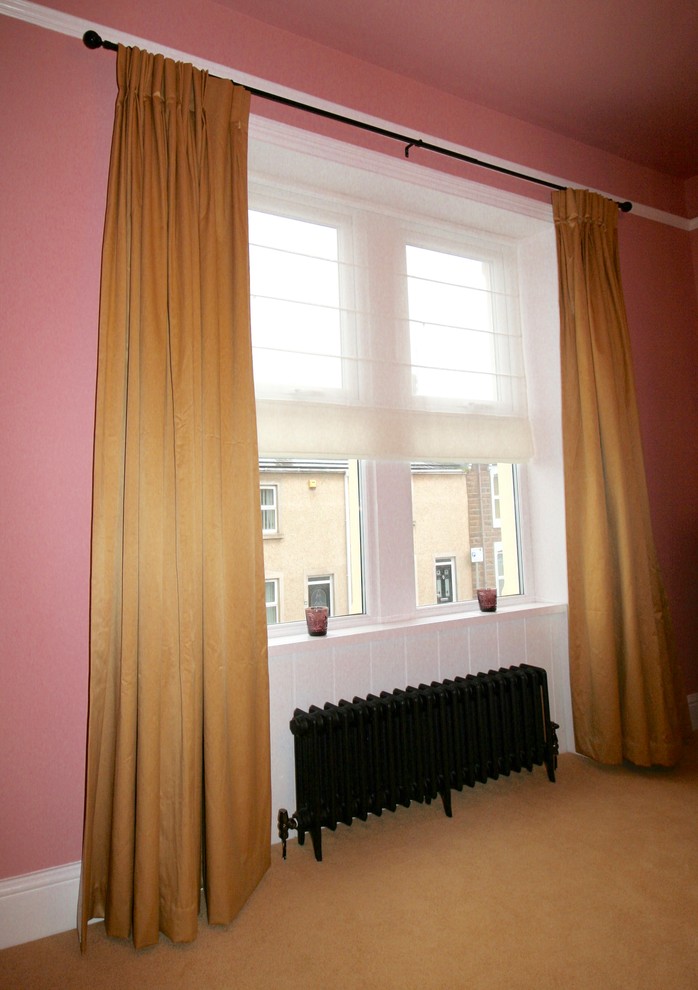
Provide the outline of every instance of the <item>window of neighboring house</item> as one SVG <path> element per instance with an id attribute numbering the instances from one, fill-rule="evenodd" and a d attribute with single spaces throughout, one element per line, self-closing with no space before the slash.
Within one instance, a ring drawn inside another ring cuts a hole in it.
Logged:
<path id="1" fill-rule="evenodd" d="M 272 625 L 279 622 L 279 579 L 265 579 L 265 595 L 266 605 L 267 625 Z"/>
<path id="2" fill-rule="evenodd" d="M 262 521 L 262 530 L 264 535 L 272 535 L 278 533 L 278 490 L 276 485 L 260 485 L 260 494 Z"/>
<path id="3" fill-rule="evenodd" d="M 496 586 L 499 597 L 504 593 L 505 583 L 504 553 L 503 546 L 501 542 L 496 541 L 493 547 L 494 551 L 495 573 Z"/>
<path id="4" fill-rule="evenodd" d="M 334 615 L 368 614 L 378 621 L 416 614 L 416 608 L 473 601 L 476 587 L 495 586 L 504 594 L 523 595 L 523 532 L 518 524 L 524 478 L 517 463 L 532 457 L 518 290 L 519 266 L 529 258 L 517 248 L 541 223 L 489 213 L 483 206 L 470 226 L 459 197 L 389 182 L 321 156 L 315 163 L 300 146 L 288 153 L 288 177 L 277 163 L 277 144 L 250 173 L 250 259 L 253 354 L 263 488 L 272 471 L 283 477 L 284 539 L 265 542 L 265 567 L 284 576 L 284 621 L 302 621 L 302 608 L 316 589 L 324 592 Z M 287 497 L 287 476 L 295 485 L 293 522 Z M 338 544 L 333 557 L 322 553 L 330 537 Z M 448 558 L 438 555 L 444 545 L 454 550 Z M 276 549 L 285 557 L 270 560 Z"/>
<path id="5" fill-rule="evenodd" d="M 501 528 L 501 514 L 500 505 L 501 503 L 499 491 L 499 473 L 497 465 L 489 465 L 491 494 L 492 524 L 494 528 Z"/>
<path id="6" fill-rule="evenodd" d="M 308 606 L 323 606 L 328 608 L 330 616 L 334 614 L 333 605 L 333 596 L 332 592 L 333 584 L 333 579 L 332 575 L 321 575 L 307 578 L 307 597 L 306 601 Z"/>

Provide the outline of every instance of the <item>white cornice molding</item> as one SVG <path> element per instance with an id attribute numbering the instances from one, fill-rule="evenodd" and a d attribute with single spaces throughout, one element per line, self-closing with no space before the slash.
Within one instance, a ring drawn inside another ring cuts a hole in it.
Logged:
<path id="1" fill-rule="evenodd" d="M 303 92 L 272 84 L 266 80 L 240 72 L 232 67 L 199 58 L 181 50 L 166 47 L 153 40 L 131 35 L 111 26 L 100 24 L 25 0 L 0 0 L 0 13 L 71 37 L 82 38 L 85 31 L 92 29 L 109 41 L 160 53 L 176 60 L 189 62 L 218 76 L 233 78 L 239 84 L 303 103 L 309 102 L 310 98 Z M 421 138 L 424 142 L 438 145 L 461 154 L 479 158 L 492 164 L 561 186 L 575 186 L 574 182 L 566 178 L 528 169 L 516 163 L 485 155 L 480 151 L 446 142 L 436 136 L 422 134 Z M 698 230 L 698 217 L 689 219 L 633 201 L 633 215 L 687 231 Z M 339 105 L 313 98 L 311 103 L 321 109 L 342 115 L 351 115 L 354 119 L 389 130 L 400 132 L 404 129 L 400 125 L 351 110 Z M 596 188 L 595 192 L 616 200 L 625 199 L 624 195 Z M 528 197 L 518 196 L 522 201 Z M 439 170 L 430 170 L 432 174 Z"/>

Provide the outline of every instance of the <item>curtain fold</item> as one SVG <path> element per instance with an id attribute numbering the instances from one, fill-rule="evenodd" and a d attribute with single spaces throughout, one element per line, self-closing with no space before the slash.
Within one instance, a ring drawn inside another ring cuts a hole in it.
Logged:
<path id="1" fill-rule="evenodd" d="M 250 338 L 247 212 L 247 133 L 249 93 L 187 65 L 120 46 L 117 58 L 118 86 L 103 249 L 94 462 L 89 723 L 82 875 L 78 926 L 84 949 L 88 919 L 103 916 L 109 935 L 130 937 L 138 948 L 158 942 L 160 932 L 177 942 L 195 939 L 202 884 L 210 923 L 230 923 L 268 867 L 270 852 L 270 795 L 267 646 L 255 409 Z"/>
<path id="2" fill-rule="evenodd" d="M 569 593 L 569 647 L 575 738 L 578 751 L 602 763 L 619 763 L 625 758 L 638 765 L 674 765 L 681 754 L 683 737 L 690 731 L 687 700 L 674 650 L 669 615 L 652 534 L 630 348 L 618 257 L 617 205 L 589 191 L 567 189 L 552 194 L 558 255 L 561 332 L 562 412 Z"/>

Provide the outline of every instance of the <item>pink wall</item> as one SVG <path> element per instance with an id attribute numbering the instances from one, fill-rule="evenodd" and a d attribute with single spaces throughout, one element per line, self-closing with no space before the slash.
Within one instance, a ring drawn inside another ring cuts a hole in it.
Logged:
<path id="1" fill-rule="evenodd" d="M 2 489 L 0 527 L 3 566 L 0 570 L 1 683 L 0 698 L 0 878 L 79 859 L 82 804 L 87 670 L 91 464 L 100 243 L 110 127 L 103 107 L 113 103 L 112 87 L 96 81 L 95 66 L 72 40 L 2 17 L 3 47 L 0 122 L 3 144 L 0 288 L 3 339 L 0 384 Z"/>
<path id="2" fill-rule="evenodd" d="M 695 605 L 695 562 L 698 557 L 698 517 L 695 493 L 698 489 L 697 427 L 698 421 L 698 390 L 695 385 L 695 374 L 698 367 L 698 298 L 692 274 L 691 238 L 683 231 L 631 215 L 620 218 L 620 255 L 633 357 L 654 534 L 659 560 L 671 606 L 675 635 L 690 694 L 698 689 L 696 646 L 698 642 L 698 611 Z"/>
<path id="3" fill-rule="evenodd" d="M 4 475 L 0 508 L 4 566 L 0 572 L 0 794 L 0 879 L 71 862 L 80 857 L 88 658 L 90 488 L 100 244 L 115 88 L 113 54 L 88 52 L 79 41 L 0 16 L 4 55 L 0 63 L 0 126 L 4 141 L 4 166 L 0 173 L 3 360 L 0 364 L 0 454 Z M 677 213 L 683 208 L 683 188 L 675 181 L 522 123 L 475 107 L 233 14 L 220 3 L 199 2 L 132 4 L 122 0 L 65 0 L 65 10 L 323 97 L 429 134 Z M 622 219 L 621 247 L 654 521 L 690 691 L 698 691 L 692 592 L 698 535 L 694 512 L 696 428 L 695 385 L 698 300 L 689 233 L 631 216 Z M 474 170 L 469 175 L 545 199 L 544 191 Z"/>

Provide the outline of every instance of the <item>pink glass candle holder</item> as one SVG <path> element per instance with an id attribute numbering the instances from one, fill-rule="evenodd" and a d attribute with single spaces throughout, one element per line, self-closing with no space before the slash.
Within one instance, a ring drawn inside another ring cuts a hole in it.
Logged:
<path id="1" fill-rule="evenodd" d="M 308 633 L 312 636 L 324 636 L 327 632 L 329 608 L 325 606 L 312 606 L 305 609 L 305 613 Z"/>
<path id="2" fill-rule="evenodd" d="M 477 589 L 476 593 L 480 610 L 483 612 L 496 612 L 497 608 L 497 593 L 496 589 L 485 588 L 487 589 Z"/>

